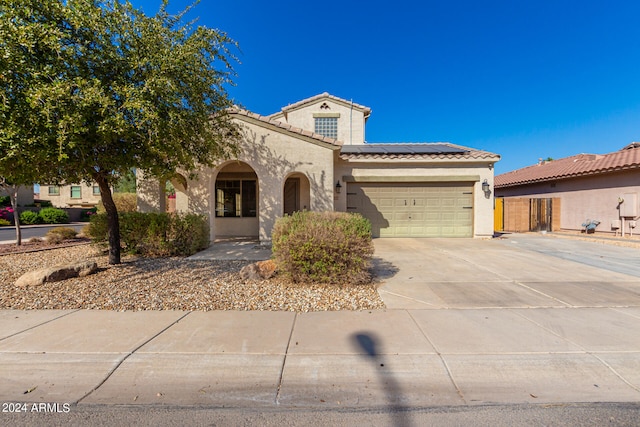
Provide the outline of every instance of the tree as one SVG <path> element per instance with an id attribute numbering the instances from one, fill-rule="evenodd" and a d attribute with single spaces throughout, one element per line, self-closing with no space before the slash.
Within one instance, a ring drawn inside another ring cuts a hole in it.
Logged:
<path id="1" fill-rule="evenodd" d="M 169 176 L 178 170 L 192 176 L 204 165 L 210 165 L 235 153 L 239 131 L 226 112 L 232 104 L 225 87 L 232 83 L 234 57 L 231 51 L 236 45 L 224 32 L 181 22 L 189 8 L 174 17 L 167 12 L 168 0 L 164 0 L 157 14 L 151 17 L 134 8 L 129 1 L 105 0 L 0 0 L 0 13 L 3 56 L 11 56 L 8 74 L 16 74 L 27 95 L 14 103 L 24 104 L 38 125 L 32 132 L 39 145 L 26 147 L 33 158 L 43 159 L 55 152 L 55 173 L 66 182 L 97 182 L 107 215 L 109 234 L 109 264 L 120 264 L 120 243 L 118 213 L 110 189 L 133 167 L 149 175 L 157 177 Z M 20 134 L 27 125 L 27 120 L 11 123 L 11 131 Z M 38 70 L 36 74 L 20 73 L 17 69 L 21 63 Z M 39 35 L 25 42 L 20 35 L 28 32 Z"/>
<path id="2" fill-rule="evenodd" d="M 136 177 L 135 170 L 129 169 L 123 176 L 119 177 L 117 184 L 114 191 L 120 193 L 136 193 Z"/>
<path id="3" fill-rule="evenodd" d="M 33 104 L 34 89 L 50 82 L 47 71 L 54 58 L 57 34 L 55 27 L 46 25 L 36 26 L 24 21 L 11 10 L 15 2 L 0 1 L 0 186 L 10 197 L 16 231 L 16 242 L 19 246 L 22 242 L 17 200 L 18 190 L 21 185 L 30 186 L 40 178 L 54 182 L 58 181 L 58 172 L 56 161 L 55 137 L 39 116 L 38 106 Z M 54 4 L 43 7 L 40 13 L 48 15 L 56 8 Z M 33 12 L 26 5 L 22 15 Z"/>

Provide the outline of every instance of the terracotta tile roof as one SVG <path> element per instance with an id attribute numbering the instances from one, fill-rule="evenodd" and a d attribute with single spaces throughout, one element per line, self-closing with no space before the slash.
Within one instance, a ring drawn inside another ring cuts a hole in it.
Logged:
<path id="1" fill-rule="evenodd" d="M 274 113 L 268 117 L 278 116 L 288 112 L 302 107 L 310 103 L 312 103 L 322 99 L 330 99 L 341 104 L 350 106 L 353 105 L 353 108 L 364 112 L 366 118 L 368 116 L 372 113 L 370 108 L 332 95 L 326 92 L 316 95 L 288 105 L 282 108 L 280 112 Z"/>
<path id="2" fill-rule="evenodd" d="M 586 154 L 580 154 L 527 167 L 502 174 L 495 177 L 495 188 L 523 185 L 532 183 L 557 180 L 575 177 L 600 174 L 632 169 L 640 169 L 640 144 L 633 143 L 618 151 L 604 155 Z"/>
<path id="3" fill-rule="evenodd" d="M 228 112 L 231 116 L 234 116 L 241 120 L 252 119 L 264 125 L 271 125 L 283 130 L 314 139 L 324 143 L 339 147 L 343 145 L 341 141 L 331 138 L 306 130 L 292 126 L 284 122 L 264 116 L 242 109 L 234 107 L 228 110 Z"/>
<path id="4" fill-rule="evenodd" d="M 451 147 L 456 152 L 435 152 L 431 153 L 427 152 L 418 153 L 414 152 L 408 153 L 399 153 L 389 149 L 390 153 L 370 152 L 355 153 L 349 152 L 341 152 L 340 158 L 344 160 L 383 160 L 394 159 L 417 160 L 432 160 L 436 159 L 443 160 L 449 159 L 454 160 L 466 159 L 471 160 L 483 160 L 495 162 L 500 161 L 500 156 L 497 154 L 445 142 L 433 142 L 429 143 L 368 143 L 363 145 L 366 147 L 393 147 L 398 145 L 417 148 L 424 147 Z M 410 150 L 413 151 L 423 151 L 421 150 Z"/>

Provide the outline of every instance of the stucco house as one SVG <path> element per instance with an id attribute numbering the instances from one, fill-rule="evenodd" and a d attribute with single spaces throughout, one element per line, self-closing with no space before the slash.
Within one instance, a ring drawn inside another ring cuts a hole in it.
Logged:
<path id="1" fill-rule="evenodd" d="M 223 161 L 214 168 L 203 168 L 195 181 L 179 176 L 171 181 L 176 189 L 176 210 L 207 215 L 210 221 L 211 239 L 234 236 L 257 237 L 263 242 L 270 242 L 272 229 L 277 218 L 299 210 L 359 212 L 372 221 L 374 237 L 480 237 L 493 235 L 493 165 L 501 158 L 497 154 L 446 143 L 365 143 L 366 124 L 371 114 L 371 108 L 324 93 L 292 104 L 269 116 L 262 116 L 242 109 L 234 109 L 229 113 L 242 129 L 241 153 L 237 159 Z M 138 208 L 142 211 L 165 211 L 164 183 L 138 175 Z"/>
<path id="2" fill-rule="evenodd" d="M 100 189 L 96 183 L 90 184 L 82 183 L 84 184 L 50 185 L 40 185 L 40 200 L 46 200 L 51 202 L 53 206 L 61 208 L 76 207 L 83 207 L 88 208 L 96 206 L 101 200 Z"/>
<path id="3" fill-rule="evenodd" d="M 543 198 L 560 199 L 560 229 L 581 230 L 587 219 L 601 223 L 595 228 L 596 232 L 617 233 L 624 234 L 638 232 L 634 229 L 640 213 L 638 194 L 640 190 L 640 143 L 634 142 L 617 151 L 606 154 L 580 154 L 560 159 L 548 161 L 540 160 L 538 164 L 498 175 L 495 179 L 495 189 L 496 197 L 514 198 L 519 197 L 538 199 Z"/>

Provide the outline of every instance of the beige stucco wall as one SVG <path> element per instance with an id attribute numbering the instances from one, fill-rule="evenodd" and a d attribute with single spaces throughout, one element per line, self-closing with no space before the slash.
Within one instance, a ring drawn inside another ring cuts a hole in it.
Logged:
<path id="1" fill-rule="evenodd" d="M 309 210 L 333 210 L 333 149 L 325 145 L 317 145 L 307 138 L 290 134 L 276 128 L 265 128 L 254 123 L 236 119 L 242 128 L 243 138 L 240 146 L 241 152 L 237 159 L 221 162 L 216 168 L 205 168 L 199 172 L 196 179 L 188 180 L 185 193 L 176 192 L 177 210 L 205 214 L 209 219 L 212 241 L 221 236 L 258 236 L 262 242 L 269 242 L 276 219 L 283 215 L 283 192 L 286 179 L 297 174 L 303 175 L 307 181 L 303 180 L 301 200 Z M 257 228 L 254 218 L 216 218 L 214 214 L 215 204 L 215 182 L 220 171 L 229 172 L 228 166 L 238 162 L 248 165 L 256 174 L 258 181 L 258 207 Z M 160 193 L 161 187 L 157 180 L 147 178 L 141 172 L 138 177 L 138 206 L 140 211 L 155 211 L 162 210 Z"/>
<path id="2" fill-rule="evenodd" d="M 611 227 L 611 221 L 620 219 L 618 207 L 618 198 L 627 193 L 637 193 L 636 211 L 640 214 L 640 207 L 637 202 L 640 198 L 640 174 L 636 171 L 625 172 L 570 179 L 525 186 L 500 189 L 496 190 L 498 196 L 509 197 L 529 197 L 533 198 L 546 197 L 557 197 L 561 199 L 561 229 L 580 230 L 586 219 L 598 220 L 602 223 L 595 230 L 599 232 L 616 232 Z M 637 228 L 633 233 L 640 232 Z"/>
<path id="3" fill-rule="evenodd" d="M 309 180 L 309 210 L 333 210 L 333 150 L 325 146 L 321 146 L 292 135 L 264 128 L 255 124 L 246 122 L 242 125 L 244 138 L 241 144 L 241 153 L 237 158 L 251 167 L 258 177 L 258 236 L 263 243 L 271 240 L 271 232 L 277 218 L 283 216 L 283 192 L 286 178 L 298 172 Z M 209 206 L 215 206 L 215 184 L 216 174 L 226 165 L 224 164 L 214 170 L 208 181 Z M 215 221 L 211 221 L 212 237 L 229 234 L 227 230 L 217 227 Z"/>
<path id="4" fill-rule="evenodd" d="M 276 119 L 287 123 L 293 126 L 314 132 L 315 126 L 314 114 L 339 114 L 338 121 L 338 140 L 342 142 L 346 145 L 351 144 L 364 144 L 365 140 L 365 120 L 364 113 L 356 108 L 352 108 L 336 102 L 328 98 L 322 98 L 315 102 L 288 112 L 286 116 L 277 116 Z M 320 109 L 320 106 L 325 103 L 331 108 L 328 109 Z"/>
<path id="5" fill-rule="evenodd" d="M 63 208 L 61 207 L 82 206 L 96 206 L 100 201 L 102 196 L 93 194 L 93 186 L 97 186 L 97 184 L 93 184 L 89 185 L 84 183 L 82 184 L 73 184 L 73 186 L 78 185 L 81 187 L 81 198 L 71 198 L 71 189 L 72 185 L 59 185 L 59 195 L 53 195 L 49 194 L 49 185 L 40 185 L 40 200 L 47 200 L 51 202 L 53 206 Z"/>
<path id="6" fill-rule="evenodd" d="M 420 163 L 413 161 L 387 161 L 383 163 L 347 162 L 337 159 L 336 164 L 336 180 L 339 179 L 343 188 L 346 188 L 342 177 L 351 176 L 355 178 L 372 177 L 382 177 L 390 182 L 408 182 L 405 177 L 428 177 L 446 182 L 474 182 L 473 232 L 475 237 L 487 237 L 492 236 L 494 231 L 493 222 L 493 193 L 487 198 L 482 190 L 482 182 L 486 179 L 493 189 L 494 170 L 489 167 L 489 162 L 467 162 L 460 160 L 455 163 L 436 161 Z M 347 203 L 346 190 L 335 196 L 335 208 L 339 211 L 346 211 Z"/>

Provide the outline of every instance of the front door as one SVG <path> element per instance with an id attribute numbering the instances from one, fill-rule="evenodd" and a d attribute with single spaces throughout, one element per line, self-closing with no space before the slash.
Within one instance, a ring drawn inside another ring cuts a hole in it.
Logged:
<path id="1" fill-rule="evenodd" d="M 284 187 L 284 215 L 290 215 L 295 212 L 300 210 L 300 203 L 299 190 L 300 182 L 299 178 L 290 178 L 286 180 Z"/>

